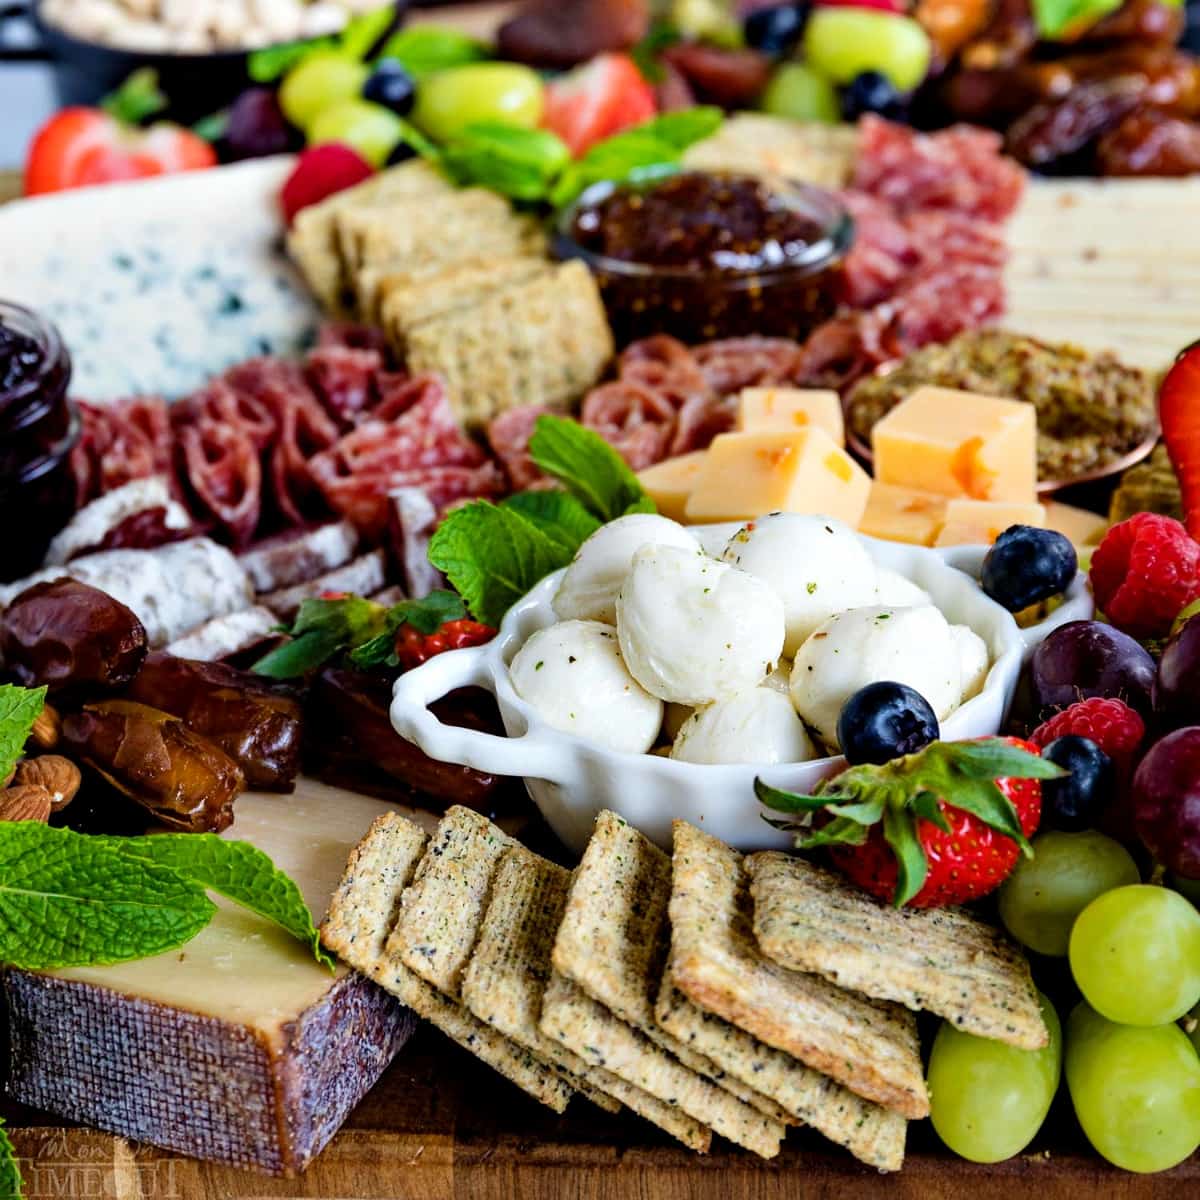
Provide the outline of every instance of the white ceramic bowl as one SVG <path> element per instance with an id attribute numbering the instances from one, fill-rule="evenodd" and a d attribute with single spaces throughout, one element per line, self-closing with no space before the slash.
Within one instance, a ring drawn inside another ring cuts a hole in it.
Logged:
<path id="1" fill-rule="evenodd" d="M 551 603 L 562 575 L 560 570 L 545 579 L 509 611 L 496 638 L 488 645 L 443 654 L 398 678 L 390 715 L 397 731 L 433 758 L 499 774 L 524 777 L 530 794 L 556 835 L 572 850 L 580 854 L 590 837 L 596 815 L 605 808 L 615 811 L 663 847 L 670 848 L 672 819 L 683 818 L 742 851 L 790 847 L 792 838 L 768 824 L 752 789 L 755 776 L 789 790 L 806 791 L 846 765 L 841 756 L 773 766 L 692 764 L 649 754 L 618 753 L 548 726 L 514 691 L 508 667 L 517 652 L 531 634 L 556 622 Z M 1064 603 L 1046 623 L 1020 630 L 1009 613 L 984 595 L 974 580 L 986 548 L 960 548 L 944 552 L 863 538 L 876 562 L 903 574 L 926 590 L 952 623 L 969 625 L 985 639 L 993 662 L 983 690 L 941 723 L 944 737 L 958 739 L 995 734 L 1002 725 L 1025 657 L 1054 626 L 1090 615 L 1091 607 L 1083 577 L 1077 577 Z M 479 685 L 496 695 L 507 738 L 442 724 L 427 707 L 450 690 Z M 738 525 L 694 529 L 709 552 L 719 549 Z"/>

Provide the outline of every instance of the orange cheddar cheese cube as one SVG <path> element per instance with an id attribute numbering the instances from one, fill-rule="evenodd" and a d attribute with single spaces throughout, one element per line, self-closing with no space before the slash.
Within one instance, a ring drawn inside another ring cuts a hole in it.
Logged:
<path id="1" fill-rule="evenodd" d="M 743 389 L 739 395 L 737 427 L 742 432 L 792 432 L 812 425 L 824 429 L 838 445 L 844 445 L 845 437 L 841 400 L 835 391 L 827 390 L 763 387 Z"/>
<path id="2" fill-rule="evenodd" d="M 690 522 L 747 520 L 776 510 L 832 516 L 856 528 L 865 510 L 871 481 L 861 467 L 822 429 L 813 426 L 795 433 L 733 433 L 717 436 L 708 452 L 684 512 Z"/>
<path id="3" fill-rule="evenodd" d="M 1034 503 L 1036 499 L 1036 414 L 1033 406 L 1024 402 L 929 386 L 919 387 L 875 425 L 872 436 L 876 477 L 883 482 L 974 500 Z"/>
<path id="4" fill-rule="evenodd" d="M 643 488 L 654 502 L 659 512 L 670 519 L 682 522 L 685 518 L 685 508 L 707 454 L 702 450 L 667 459 L 638 473 L 638 478 Z"/>
<path id="5" fill-rule="evenodd" d="M 990 545 L 1007 529 L 1015 524 L 1045 527 L 1047 510 L 1039 503 L 1021 504 L 1006 502 L 951 499 L 946 505 L 945 522 L 934 543 L 937 547 L 964 545 Z"/>
<path id="6" fill-rule="evenodd" d="M 874 481 L 871 488 L 866 509 L 858 527 L 859 531 L 867 536 L 915 545 L 932 546 L 945 521 L 947 497 L 937 494 Z"/>
<path id="7" fill-rule="evenodd" d="M 1046 528 L 1062 533 L 1077 547 L 1098 544 L 1108 527 L 1108 518 L 1093 512 L 1055 501 L 1049 501 L 1045 503 L 1046 513 Z"/>

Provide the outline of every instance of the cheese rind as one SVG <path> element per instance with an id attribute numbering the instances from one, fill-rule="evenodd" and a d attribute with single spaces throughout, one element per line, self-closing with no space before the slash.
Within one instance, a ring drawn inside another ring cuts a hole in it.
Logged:
<path id="1" fill-rule="evenodd" d="M 864 514 L 858 526 L 860 532 L 871 537 L 920 546 L 932 546 L 945 520 L 947 498 L 942 495 L 873 480 Z"/>
<path id="2" fill-rule="evenodd" d="M 957 499 L 949 501 L 946 507 L 945 522 L 934 543 L 938 547 L 965 545 L 992 545 L 1005 530 L 1014 525 L 1045 526 L 1046 510 L 1040 503 L 1022 504 Z"/>
<path id="3" fill-rule="evenodd" d="M 925 385 L 917 389 L 876 424 L 872 433 L 876 478 L 883 482 L 967 499 L 1032 503 L 1036 498 L 1037 472 L 1036 447 L 1036 410 L 1028 403 Z"/>
<path id="4" fill-rule="evenodd" d="M 812 427 L 795 433 L 733 433 L 718 436 L 711 445 L 685 510 L 687 519 L 694 522 L 748 520 L 769 512 L 784 511 L 832 516 L 856 528 L 863 515 L 870 490 L 870 479 L 858 464 L 821 428 Z"/>
<path id="5" fill-rule="evenodd" d="M 638 473 L 638 478 L 643 488 L 654 502 L 659 513 L 673 520 L 684 522 L 686 506 L 707 455 L 706 451 L 701 450 L 667 459 Z"/>
<path id="6" fill-rule="evenodd" d="M 739 395 L 737 429 L 744 432 L 793 432 L 813 426 L 823 429 L 839 446 L 844 445 L 845 437 L 842 404 L 837 392 L 832 390 L 764 387 L 743 389 Z"/>

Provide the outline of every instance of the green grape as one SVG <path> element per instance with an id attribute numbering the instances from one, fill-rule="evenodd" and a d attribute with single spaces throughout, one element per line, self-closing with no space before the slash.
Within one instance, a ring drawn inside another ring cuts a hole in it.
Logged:
<path id="1" fill-rule="evenodd" d="M 1106 1019 L 1134 1026 L 1154 1026 L 1177 1020 L 1200 1001 L 1200 913 L 1178 893 L 1158 886 L 1134 885 L 1111 890 L 1090 903 L 1078 917 L 1070 935 L 1069 956 L 1073 976 L 1087 1002 Z"/>
<path id="2" fill-rule="evenodd" d="M 399 117 L 384 106 L 360 100 L 344 100 L 324 110 L 312 123 L 308 132 L 309 145 L 316 145 L 331 142 L 340 142 L 354 149 L 373 166 L 380 167 L 384 165 L 392 151 L 403 138 L 404 124 Z"/>
<path id="3" fill-rule="evenodd" d="M 308 55 L 285 76 L 278 97 L 283 113 L 292 124 L 306 131 L 313 120 L 327 108 L 341 101 L 358 98 L 369 75 L 369 68 L 363 63 L 333 51 L 318 51 Z"/>
<path id="4" fill-rule="evenodd" d="M 772 115 L 806 121 L 837 123 L 840 119 L 840 107 L 833 84 L 826 78 L 807 66 L 799 63 L 784 63 L 774 71 L 761 98 L 760 105 L 763 110 Z"/>
<path id="5" fill-rule="evenodd" d="M 838 84 L 846 85 L 865 71 L 877 71 L 887 76 L 900 92 L 909 92 L 924 80 L 931 59 L 931 42 L 918 21 L 901 15 L 857 7 L 831 6 L 815 8 L 807 21 L 803 43 L 804 57 L 811 67 Z"/>
<path id="6" fill-rule="evenodd" d="M 543 84 L 537 73 L 527 67 L 512 63 L 492 62 L 460 66 L 441 71 L 419 82 L 413 119 L 430 137 L 443 142 L 461 133 L 466 126 L 480 122 L 494 122 L 528 128 L 536 127 L 541 119 L 543 108 Z"/>
<path id="7" fill-rule="evenodd" d="M 1077 1117 L 1092 1146 L 1107 1160 L 1126 1170 L 1143 1173 L 1168 1169 L 1189 1157 L 1200 1145 L 1200 1057 L 1181 1029 L 1170 1023 L 1147 1028 L 1118 1025 L 1106 1020 L 1082 1002 L 1068 1017 L 1065 1065 L 1068 1087 Z"/>
<path id="8" fill-rule="evenodd" d="M 1050 1039 L 1047 1047 L 1033 1052 L 966 1033 L 943 1021 L 933 1042 L 928 1071 L 932 1123 L 942 1141 L 958 1155 L 973 1162 L 992 1163 L 1008 1159 L 1023 1150 L 1040 1130 L 1058 1087 L 1062 1063 L 1062 1036 L 1059 1018 L 1045 995 L 1038 996 Z"/>
<path id="9" fill-rule="evenodd" d="M 1016 940 L 1044 956 L 1066 956 L 1071 930 L 1077 916 L 1096 897 L 1115 888 L 1138 883 L 1140 878 L 1136 863 L 1122 845 L 1105 835 L 1091 831 L 1076 833 L 1049 831 L 1033 839 L 1034 857 L 1021 859 L 999 891 L 999 912 L 1004 925 Z"/>

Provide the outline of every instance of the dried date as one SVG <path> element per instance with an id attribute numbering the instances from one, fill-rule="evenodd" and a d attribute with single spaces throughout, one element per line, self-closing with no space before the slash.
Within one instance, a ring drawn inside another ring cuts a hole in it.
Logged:
<path id="1" fill-rule="evenodd" d="M 1139 103 L 1147 87 L 1142 78 L 1125 76 L 1113 79 L 1082 83 L 1062 100 L 1034 105 L 1009 128 L 1006 140 L 1007 151 L 1027 166 L 1039 168 L 1051 167 L 1088 149 L 1097 138 L 1120 123 Z"/>
<path id="2" fill-rule="evenodd" d="M 232 804 L 245 785 L 241 768 L 216 745 L 188 729 L 178 717 L 131 700 L 111 699 L 88 705 L 63 720 L 62 748 L 100 774 L 120 792 L 134 800 L 165 826 L 188 832 L 220 832 L 233 821 Z"/>
<path id="3" fill-rule="evenodd" d="M 0 653 L 9 672 L 24 686 L 46 685 L 51 691 L 115 689 L 125 686 L 135 677 L 147 654 L 147 633 L 137 616 L 126 606 L 100 590 L 66 577 L 32 586 L 15 598 L 0 618 Z"/>
<path id="4" fill-rule="evenodd" d="M 1176 177 L 1200 173 L 1200 124 L 1173 116 L 1158 110 L 1149 109 L 1133 112 L 1115 128 L 1101 138 L 1097 148 L 1097 163 L 1101 174 L 1108 176 L 1133 177 L 1143 176 Z"/>
<path id="5" fill-rule="evenodd" d="M 602 52 L 628 49 L 644 37 L 649 23 L 649 7 L 646 0 L 533 0 L 499 28 L 497 40 L 500 57 L 548 68 L 565 68 L 584 62 Z"/>
<path id="6" fill-rule="evenodd" d="M 193 732 L 213 742 L 242 768 L 248 787 L 276 791 L 292 791 L 299 767 L 303 723 L 301 704 L 287 690 L 271 684 L 259 676 L 223 664 L 179 658 L 161 651 L 150 654 L 127 694 L 128 698 L 179 717 Z"/>
<path id="7" fill-rule="evenodd" d="M 730 50 L 694 42 L 681 42 L 664 49 L 662 58 L 679 72 L 701 100 L 729 108 L 749 106 L 764 89 L 773 69 L 773 63 L 767 56 L 752 50 Z"/>

